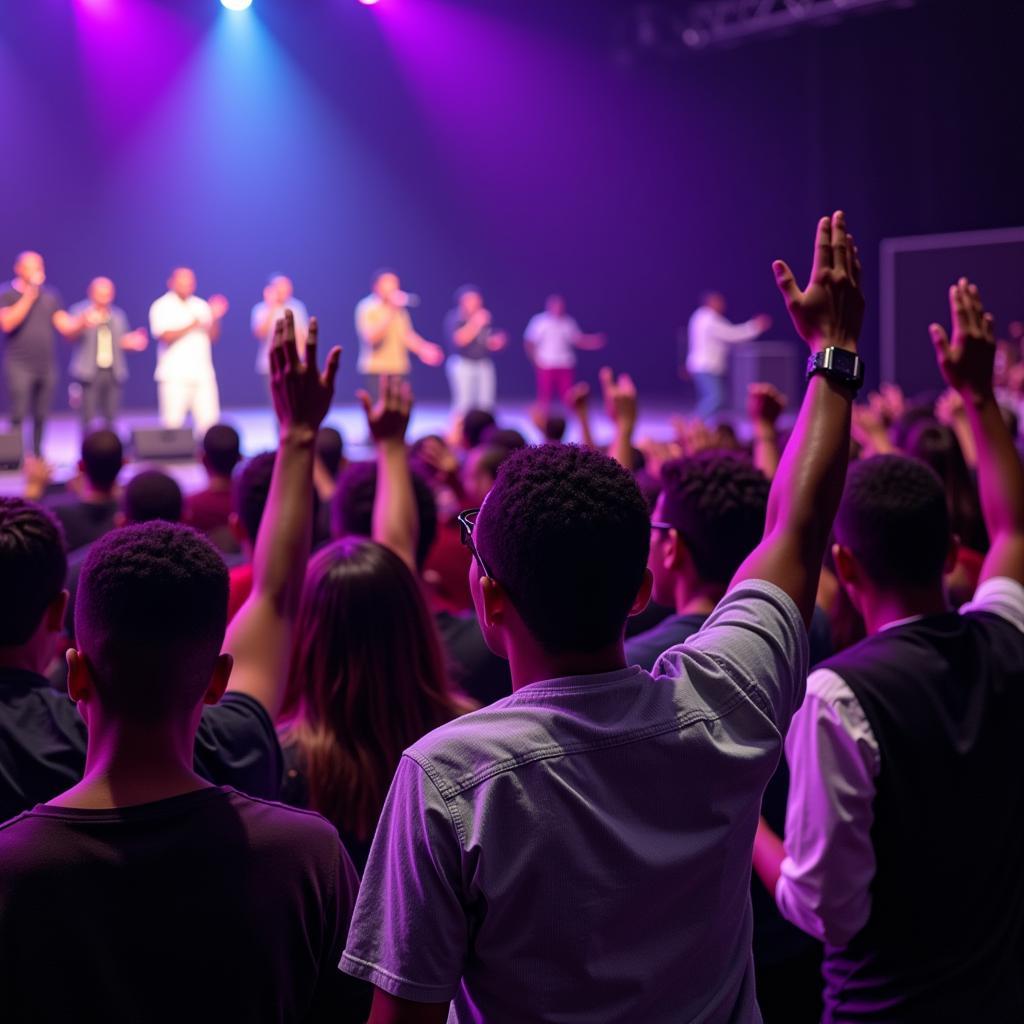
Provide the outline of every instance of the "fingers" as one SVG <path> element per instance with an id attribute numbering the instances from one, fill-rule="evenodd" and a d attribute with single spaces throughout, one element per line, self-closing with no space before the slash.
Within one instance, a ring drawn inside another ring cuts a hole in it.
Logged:
<path id="1" fill-rule="evenodd" d="M 306 341 L 305 360 L 306 368 L 314 373 L 317 373 L 318 363 L 317 355 L 318 335 L 318 318 L 314 316 L 310 318 Z"/>
<path id="2" fill-rule="evenodd" d="M 850 263 L 848 247 L 848 239 L 846 231 L 845 218 L 843 211 L 839 210 L 832 215 L 831 226 L 832 264 L 835 270 L 850 274 Z"/>
<path id="3" fill-rule="evenodd" d="M 861 282 L 862 267 L 859 254 L 859 250 L 852 234 L 847 234 L 847 246 L 849 266 L 849 270 L 854 284 L 859 287 Z"/>
<path id="4" fill-rule="evenodd" d="M 951 321 L 954 327 L 954 333 L 967 334 L 970 330 L 970 319 L 967 309 L 965 296 L 960 282 L 949 287 L 949 294 Z M 961 279 L 962 283 L 966 279 Z"/>
<path id="5" fill-rule="evenodd" d="M 365 389 L 361 389 L 356 392 L 356 398 L 362 407 L 368 420 L 371 416 L 372 408 L 372 400 L 370 395 Z"/>
<path id="6" fill-rule="evenodd" d="M 328 354 L 325 369 L 321 377 L 323 385 L 333 397 L 335 386 L 335 381 L 339 366 L 342 350 L 340 346 L 334 346 Z M 315 365 L 315 360 L 311 365 Z"/>
<path id="7" fill-rule="evenodd" d="M 301 365 L 298 355 L 295 330 L 294 316 L 291 310 L 286 310 L 284 318 L 284 333 L 282 346 L 284 353 L 286 368 L 291 372 L 297 371 Z"/>
<path id="8" fill-rule="evenodd" d="M 818 278 L 821 273 L 832 267 L 832 220 L 827 216 L 819 219 L 816 235 L 812 269 L 812 278 Z"/>
<path id="9" fill-rule="evenodd" d="M 950 353 L 949 338 L 944 328 L 939 323 L 932 323 L 929 327 L 929 333 L 938 362 L 942 365 L 946 363 L 949 359 Z"/>
<path id="10" fill-rule="evenodd" d="M 995 342 L 994 316 L 987 312 L 983 314 L 982 321 L 983 327 L 982 327 L 984 339 L 991 344 Z"/>
<path id="11" fill-rule="evenodd" d="M 800 301 L 802 293 L 789 266 L 782 260 L 777 260 L 771 265 L 775 275 L 776 283 L 785 300 L 788 308 L 796 304 Z"/>
<path id="12" fill-rule="evenodd" d="M 284 336 L 284 323 L 279 319 L 275 324 L 274 329 L 273 338 L 269 355 L 272 375 L 279 376 L 284 372 L 285 366 L 285 360 L 283 348 Z"/>

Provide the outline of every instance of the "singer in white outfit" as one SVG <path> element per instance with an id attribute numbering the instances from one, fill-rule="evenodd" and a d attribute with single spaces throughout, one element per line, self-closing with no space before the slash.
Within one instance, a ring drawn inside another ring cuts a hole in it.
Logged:
<path id="1" fill-rule="evenodd" d="M 196 281 L 194 272 L 185 266 L 173 269 L 168 282 L 168 292 L 154 302 L 150 309 L 150 330 L 158 345 L 156 373 L 160 417 L 163 427 L 181 428 L 190 412 L 195 431 L 201 434 L 220 420 L 219 394 L 212 356 L 212 344 L 219 337 L 221 321 L 228 308 L 227 298 L 216 294 L 207 301 L 195 295 Z"/>
<path id="2" fill-rule="evenodd" d="M 421 337 L 414 328 L 407 308 L 412 297 L 401 290 L 398 275 L 391 270 L 380 270 L 373 276 L 371 294 L 360 301 L 355 310 L 355 324 L 360 343 L 358 370 L 364 376 L 366 389 L 376 396 L 381 376 L 407 377 L 411 370 L 409 355 L 410 351 L 428 366 L 439 366 L 444 360 L 444 353 L 441 347 Z"/>
<path id="3" fill-rule="evenodd" d="M 728 346 L 733 343 L 754 340 L 770 327 L 771 319 L 766 315 L 756 316 L 745 323 L 734 324 L 725 318 L 726 303 L 723 295 L 714 291 L 705 295 L 702 304 L 691 316 L 688 327 L 688 346 L 686 369 L 694 382 L 697 393 L 696 416 L 702 419 L 710 418 L 725 405 L 725 383 L 728 366 Z"/>

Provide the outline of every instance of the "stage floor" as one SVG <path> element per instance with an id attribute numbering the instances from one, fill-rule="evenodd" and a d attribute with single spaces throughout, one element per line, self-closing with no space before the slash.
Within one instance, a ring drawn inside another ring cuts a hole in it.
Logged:
<path id="1" fill-rule="evenodd" d="M 44 444 L 44 457 L 53 468 L 54 482 L 61 483 L 76 473 L 80 450 L 81 436 L 79 420 L 72 413 L 56 414 L 48 421 Z M 239 430 L 243 453 L 247 456 L 276 448 L 276 424 L 270 408 L 246 408 L 224 409 L 222 420 Z M 356 460 L 371 457 L 363 411 L 355 405 L 333 407 L 324 424 L 337 428 L 343 436 L 348 457 Z M 450 410 L 447 404 L 425 402 L 415 405 L 408 435 L 411 440 L 430 433 L 447 434 L 451 424 Z M 671 434 L 668 418 L 685 410 L 667 403 L 652 402 L 642 405 L 636 436 L 668 439 Z M 518 429 L 531 442 L 540 441 L 540 435 L 530 419 L 528 402 L 506 402 L 497 411 L 500 426 Z M 205 485 L 205 475 L 199 462 L 180 462 L 165 463 L 165 468 L 175 477 L 186 492 L 199 489 Z M 127 441 L 133 428 L 160 426 L 154 412 L 126 412 L 118 420 L 118 430 Z M 597 443 L 610 443 L 612 436 L 611 424 L 595 402 L 592 413 L 593 429 Z M 0 472 L 0 496 L 23 494 L 23 475 L 19 472 Z M 578 426 L 571 419 L 565 440 L 579 440 Z M 131 463 L 124 472 L 127 479 L 142 466 Z"/>

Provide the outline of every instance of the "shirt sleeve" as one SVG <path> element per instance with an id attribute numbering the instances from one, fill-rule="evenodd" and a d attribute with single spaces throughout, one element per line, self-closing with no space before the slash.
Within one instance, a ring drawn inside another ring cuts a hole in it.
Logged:
<path id="1" fill-rule="evenodd" d="M 713 312 L 707 323 L 707 331 L 710 336 L 724 342 L 740 342 L 752 340 L 758 336 L 761 332 L 754 319 L 738 324 L 734 324 L 719 314 Z"/>
<path id="2" fill-rule="evenodd" d="M 540 319 L 539 315 L 535 315 L 529 321 L 524 332 L 524 339 L 532 343 L 538 343 L 540 339 L 539 337 Z"/>
<path id="3" fill-rule="evenodd" d="M 971 602 L 961 608 L 961 614 L 972 613 L 986 613 L 995 615 L 1009 622 L 1024 633 L 1024 586 L 1018 581 L 1008 577 L 991 577 L 980 584 Z"/>
<path id="4" fill-rule="evenodd" d="M 567 320 L 568 333 L 572 344 L 576 344 L 582 335 L 582 332 L 577 321 L 570 316 Z"/>
<path id="5" fill-rule="evenodd" d="M 256 334 L 266 310 L 266 302 L 259 302 L 252 308 L 250 318 L 250 327 L 252 332 Z"/>
<path id="6" fill-rule="evenodd" d="M 843 946 L 865 926 L 871 911 L 870 885 L 877 867 L 871 836 L 875 783 L 880 766 L 878 745 L 862 708 L 847 684 L 831 670 L 818 670 L 810 676 L 806 700 L 794 717 L 785 743 L 790 775 L 784 846 L 786 854 L 774 896 L 783 916 L 804 931 L 820 940 Z"/>
<path id="7" fill-rule="evenodd" d="M 470 929 L 461 897 L 461 848 L 448 806 L 422 767 L 408 755 L 402 757 L 378 824 L 341 963 L 342 970 L 400 998 L 418 1002 L 446 1002 L 456 994 L 468 950 Z"/>
<path id="8" fill-rule="evenodd" d="M 197 733 L 195 747 L 195 766 L 199 774 L 218 785 L 227 785 L 254 797 L 277 800 L 283 775 L 283 760 L 276 732 L 267 712 L 257 700 L 245 694 L 234 692 L 225 695 L 220 703 L 204 710 Z"/>
<path id="9" fill-rule="evenodd" d="M 160 340 L 161 336 L 169 330 L 165 308 L 162 300 L 158 299 L 151 305 L 149 313 L 150 332 L 155 340 Z"/>
<path id="10" fill-rule="evenodd" d="M 655 664 L 654 675 L 693 675 L 687 662 L 704 662 L 693 668 L 708 675 L 724 671 L 741 688 L 757 697 L 759 705 L 770 715 L 780 733 L 785 734 L 793 713 L 802 701 L 808 669 L 808 640 L 802 617 L 794 602 L 784 591 L 767 581 L 747 579 L 731 590 L 718 604 L 701 629 L 682 644 L 667 650 Z"/>

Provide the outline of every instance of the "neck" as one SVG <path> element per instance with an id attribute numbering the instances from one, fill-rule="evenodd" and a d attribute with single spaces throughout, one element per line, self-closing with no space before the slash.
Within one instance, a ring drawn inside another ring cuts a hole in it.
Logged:
<path id="1" fill-rule="evenodd" d="M 129 725 L 120 721 L 109 721 L 94 712 L 88 719 L 89 737 L 85 771 L 81 782 L 51 802 L 60 806 L 88 808 L 108 808 L 149 803 L 208 787 L 209 783 L 193 772 L 193 757 L 196 723 L 190 721 L 147 725 Z"/>
<path id="2" fill-rule="evenodd" d="M 80 494 L 80 500 L 84 503 L 89 503 L 100 504 L 110 502 L 114 500 L 114 493 L 113 488 L 104 489 L 95 486 L 86 478 Z"/>
<path id="3" fill-rule="evenodd" d="M 923 588 L 894 593 L 880 593 L 861 597 L 862 613 L 868 634 L 873 636 L 892 623 L 909 618 L 942 614 L 948 612 L 950 608 L 944 589 L 941 584 L 935 587 Z"/>
<path id="4" fill-rule="evenodd" d="M 726 587 L 718 584 L 690 583 L 680 577 L 675 584 L 674 603 L 676 614 L 698 614 L 709 615 L 724 595 Z"/>
<path id="5" fill-rule="evenodd" d="M 513 692 L 532 683 L 550 679 L 619 671 L 627 667 L 623 644 L 621 640 L 615 644 L 596 652 L 569 652 L 558 654 L 551 654 L 538 648 L 526 650 L 516 649 L 510 652 L 509 659 Z"/>
<path id="6" fill-rule="evenodd" d="M 211 474 L 208 479 L 208 490 L 216 492 L 223 492 L 230 491 L 232 486 L 232 482 L 231 478 L 218 475 Z"/>

